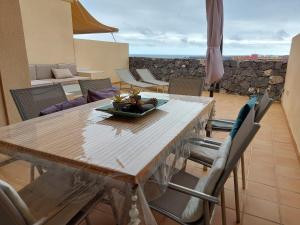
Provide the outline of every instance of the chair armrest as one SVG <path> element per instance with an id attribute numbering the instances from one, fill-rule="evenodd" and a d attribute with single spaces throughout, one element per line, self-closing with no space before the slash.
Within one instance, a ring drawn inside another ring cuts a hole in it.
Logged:
<path id="1" fill-rule="evenodd" d="M 207 142 L 205 139 L 191 138 L 188 142 L 192 144 L 204 147 L 210 148 L 215 150 L 219 150 L 220 147 L 222 143 L 210 141 Z"/>
<path id="2" fill-rule="evenodd" d="M 214 139 L 210 138 L 207 138 L 207 137 L 203 139 L 206 143 L 209 143 L 214 145 L 221 146 L 223 143 Z"/>
<path id="3" fill-rule="evenodd" d="M 201 142 L 199 143 L 195 143 L 195 145 L 199 145 L 199 146 L 215 150 L 219 150 L 220 148 L 220 146 L 214 145 L 209 143 Z"/>
<path id="4" fill-rule="evenodd" d="M 216 119 L 212 119 L 208 121 L 211 122 L 216 122 L 227 123 L 233 125 L 234 123 L 234 121 L 228 120 Z"/>
<path id="5" fill-rule="evenodd" d="M 199 192 L 189 188 L 180 185 L 174 184 L 176 183 L 169 182 L 168 185 L 169 188 L 175 190 L 184 194 L 190 195 L 194 197 L 199 198 L 203 200 L 217 204 L 219 201 L 219 199 L 213 196 L 206 194 L 202 192 Z"/>

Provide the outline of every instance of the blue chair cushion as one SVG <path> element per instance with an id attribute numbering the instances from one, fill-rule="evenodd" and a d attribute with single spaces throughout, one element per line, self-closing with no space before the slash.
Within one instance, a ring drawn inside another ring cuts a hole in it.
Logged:
<path id="1" fill-rule="evenodd" d="M 257 97 L 255 96 L 250 99 L 249 100 L 241 109 L 236 120 L 230 133 L 230 135 L 233 139 L 241 126 L 243 122 L 247 116 L 251 109 L 255 107 L 257 101 Z"/>

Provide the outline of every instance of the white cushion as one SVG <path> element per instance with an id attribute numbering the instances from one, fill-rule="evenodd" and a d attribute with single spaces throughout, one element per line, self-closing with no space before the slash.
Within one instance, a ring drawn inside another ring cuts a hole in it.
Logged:
<path id="1" fill-rule="evenodd" d="M 196 191 L 202 192 L 210 195 L 213 193 L 214 189 L 224 170 L 228 155 L 231 145 L 231 137 L 229 136 L 222 145 L 219 150 L 219 154 L 218 155 L 214 161 L 213 164 L 206 177 L 201 178 L 195 188 Z M 191 197 L 185 209 L 182 214 L 182 218 L 183 222 L 188 223 L 194 222 L 198 220 L 202 217 L 203 213 L 203 200 L 199 199 L 200 198 Z"/>
<path id="2" fill-rule="evenodd" d="M 71 72 L 68 68 L 58 69 L 56 69 L 52 68 L 52 72 L 53 72 L 55 78 L 57 79 L 72 78 L 73 76 Z"/>
<path id="3" fill-rule="evenodd" d="M 43 86 L 51 85 L 54 83 L 52 81 L 46 80 L 33 80 L 32 79 L 31 84 L 32 87 Z"/>

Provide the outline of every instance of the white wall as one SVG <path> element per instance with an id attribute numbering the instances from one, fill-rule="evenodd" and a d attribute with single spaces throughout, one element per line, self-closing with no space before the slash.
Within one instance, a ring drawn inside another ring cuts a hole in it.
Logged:
<path id="1" fill-rule="evenodd" d="M 97 70 L 104 71 L 104 74 L 109 76 L 113 82 L 118 82 L 119 79 L 115 72 L 115 69 L 128 68 L 129 66 L 128 43 L 120 43 L 97 41 L 89 40 L 75 39 L 74 42 L 75 53 L 76 63 L 78 68 L 88 68 L 92 70 Z"/>
<path id="2" fill-rule="evenodd" d="M 66 63 L 74 63 L 75 61 L 74 55 L 73 36 L 72 23 L 71 6 L 69 2 L 58 0 L 20 0 L 22 18 L 23 22 L 28 60 L 30 64 L 43 64 Z"/>
<path id="3" fill-rule="evenodd" d="M 300 102 L 299 98 L 300 94 L 300 88 L 299 90 L 300 84 L 300 34 L 293 38 L 288 64 L 286 77 L 285 82 L 284 93 L 282 97 L 282 104 L 287 117 L 288 121 L 290 127 L 295 141 L 299 152 L 300 148 Z"/>
<path id="4" fill-rule="evenodd" d="M 0 84 L 0 126 L 1 126 L 20 121 L 20 117 L 10 93 L 10 89 L 14 89 L 30 87 L 30 83 L 27 58 L 22 23 L 19 0 L 1 0 L 0 4 L 0 70 L 3 86 L 2 88 Z"/>

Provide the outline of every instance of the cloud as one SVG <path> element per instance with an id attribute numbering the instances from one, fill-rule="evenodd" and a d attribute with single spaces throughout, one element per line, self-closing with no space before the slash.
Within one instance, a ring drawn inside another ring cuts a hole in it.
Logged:
<path id="1" fill-rule="evenodd" d="M 206 48 L 206 21 L 205 0 L 186 0 L 182 1 L 166 0 L 150 0 L 146 1 L 136 0 L 117 0 L 113 1 L 109 0 L 81 0 L 84 6 L 100 21 L 106 24 L 118 27 L 121 31 L 115 35 L 118 41 L 123 42 L 128 42 L 130 46 L 130 53 L 140 52 L 144 49 L 146 53 L 155 54 L 170 51 L 170 54 L 178 53 L 185 54 L 205 54 Z M 226 54 L 241 52 L 259 52 L 263 54 L 269 54 L 269 51 L 275 53 L 281 54 L 283 53 L 288 54 L 292 36 L 296 35 L 300 30 L 300 15 L 296 9 L 300 9 L 300 0 L 290 0 L 287 2 L 280 0 L 254 0 L 250 1 L 244 0 L 224 0 L 224 11 L 225 15 L 224 28 L 224 50 Z M 78 37 L 102 40 L 112 40 L 109 35 L 83 35 Z"/>

